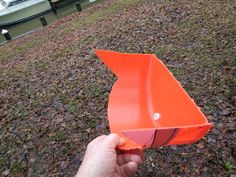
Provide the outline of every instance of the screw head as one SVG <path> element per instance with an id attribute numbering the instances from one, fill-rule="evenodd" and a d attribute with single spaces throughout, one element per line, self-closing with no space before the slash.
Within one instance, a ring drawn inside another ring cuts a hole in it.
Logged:
<path id="1" fill-rule="evenodd" d="M 153 119 L 155 120 L 159 120 L 160 118 L 160 114 L 158 113 L 154 113 Z"/>

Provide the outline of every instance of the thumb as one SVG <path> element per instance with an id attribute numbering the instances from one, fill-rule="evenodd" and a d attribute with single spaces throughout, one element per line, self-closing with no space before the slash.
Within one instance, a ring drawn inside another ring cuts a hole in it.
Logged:
<path id="1" fill-rule="evenodd" d="M 124 138 L 119 137 L 117 134 L 113 134 L 113 133 L 109 135 L 108 135 L 104 141 L 104 145 L 105 147 L 114 149 L 118 146 L 123 145 L 125 142 Z"/>

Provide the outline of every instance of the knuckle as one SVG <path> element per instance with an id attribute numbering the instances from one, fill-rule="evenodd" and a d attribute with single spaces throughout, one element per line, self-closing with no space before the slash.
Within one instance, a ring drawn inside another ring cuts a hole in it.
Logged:
<path id="1" fill-rule="evenodd" d="M 113 133 L 112 132 L 109 136 L 113 139 L 118 139 L 119 137 L 117 134 Z"/>

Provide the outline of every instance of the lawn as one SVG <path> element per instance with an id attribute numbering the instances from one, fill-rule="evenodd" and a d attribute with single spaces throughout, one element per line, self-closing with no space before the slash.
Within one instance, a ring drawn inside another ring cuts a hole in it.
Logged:
<path id="1" fill-rule="evenodd" d="M 109 92 L 116 78 L 101 62 L 94 54 L 93 49 L 108 49 L 123 52 L 156 54 L 166 65 L 200 107 L 210 122 L 214 123 L 214 128 L 200 141 L 191 145 L 171 146 L 145 150 L 145 160 L 137 173 L 138 177 L 151 176 L 229 176 L 236 173 L 236 111 L 236 40 L 235 13 L 236 3 L 232 1 L 211 0 L 207 1 L 198 1 L 179 0 L 175 1 L 145 0 L 105 0 L 81 12 L 75 13 L 33 33 L 0 46 L 0 175 L 5 176 L 74 176 L 83 158 L 83 154 L 87 144 L 95 137 L 109 132 L 107 121 L 107 104 Z"/>

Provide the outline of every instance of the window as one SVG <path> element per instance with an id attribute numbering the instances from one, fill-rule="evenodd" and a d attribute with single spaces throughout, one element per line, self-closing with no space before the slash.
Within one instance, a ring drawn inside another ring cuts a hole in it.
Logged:
<path id="1" fill-rule="evenodd" d="M 6 6 L 6 2 L 4 0 L 0 0 L 0 4 L 4 7 Z"/>
<path id="2" fill-rule="evenodd" d="M 8 7 L 16 5 L 26 1 L 29 1 L 27 0 L 16 0 L 14 1 L 8 4 L 10 5 Z"/>

